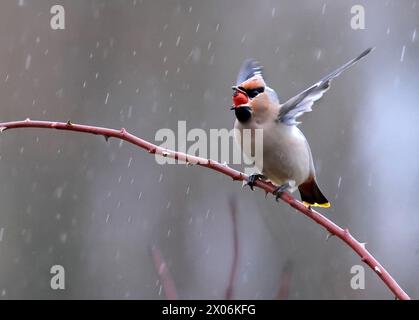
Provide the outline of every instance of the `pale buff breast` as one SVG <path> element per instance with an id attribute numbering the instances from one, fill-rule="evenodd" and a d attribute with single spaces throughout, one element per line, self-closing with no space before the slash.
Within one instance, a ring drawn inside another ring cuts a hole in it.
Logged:
<path id="1" fill-rule="evenodd" d="M 264 130 L 264 155 L 262 172 L 272 181 L 279 185 L 288 182 L 294 182 L 296 187 L 301 184 L 314 174 L 311 152 L 307 142 L 304 136 L 298 128 L 294 126 L 289 126 L 282 124 L 277 124 L 269 130 Z"/>
<path id="2" fill-rule="evenodd" d="M 240 141 L 240 137 L 244 129 L 263 129 L 263 157 L 255 157 L 255 164 L 258 169 L 273 182 L 279 185 L 289 182 L 296 187 L 305 181 L 309 176 L 314 175 L 314 170 L 310 148 L 304 136 L 297 127 L 285 125 L 274 121 L 266 121 L 258 123 L 252 119 L 247 123 L 243 124 L 237 121 L 235 122 L 236 133 L 236 140 Z M 254 154 L 255 135 L 251 134 L 252 153 Z M 295 191 L 294 187 L 289 191 Z M 249 153 L 245 155 L 249 158 Z"/>

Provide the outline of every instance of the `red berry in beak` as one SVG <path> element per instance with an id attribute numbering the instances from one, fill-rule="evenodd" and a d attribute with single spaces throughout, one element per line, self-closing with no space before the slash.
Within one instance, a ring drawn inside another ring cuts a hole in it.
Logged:
<path id="1" fill-rule="evenodd" d="M 243 91 L 239 90 L 235 90 L 234 94 L 233 92 L 233 98 L 232 96 L 234 106 L 236 107 L 242 105 L 247 104 L 249 100 L 248 96 Z"/>

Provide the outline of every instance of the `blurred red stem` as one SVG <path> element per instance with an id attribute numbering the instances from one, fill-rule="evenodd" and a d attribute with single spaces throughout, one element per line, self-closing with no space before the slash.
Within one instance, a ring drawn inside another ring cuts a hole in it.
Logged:
<path id="1" fill-rule="evenodd" d="M 232 226 L 233 234 L 233 259 L 230 273 L 228 286 L 226 291 L 225 298 L 227 300 L 233 299 L 233 288 L 237 270 L 238 258 L 238 251 L 239 249 L 237 223 L 237 204 L 235 198 L 232 197 L 230 200 L 230 209 Z"/>
<path id="2" fill-rule="evenodd" d="M 277 296 L 277 300 L 286 300 L 289 298 L 289 294 L 293 269 L 292 263 L 288 260 L 283 267 L 280 279 L 280 284 Z"/>
<path id="3" fill-rule="evenodd" d="M 226 165 L 213 160 L 198 157 L 175 151 L 162 148 L 129 133 L 123 128 L 119 130 L 85 125 L 73 124 L 69 122 L 34 121 L 27 119 L 23 121 L 19 121 L 0 123 L 0 132 L 10 129 L 17 128 L 40 128 L 64 130 L 88 133 L 105 136 L 105 138 L 112 137 L 122 139 L 148 151 L 150 153 L 173 158 L 185 163 L 194 164 L 214 170 L 229 176 L 234 180 L 242 181 L 246 181 L 248 177 L 243 173 L 233 169 Z M 348 229 L 343 229 L 316 211 L 305 206 L 294 198 L 288 193 L 283 193 L 280 198 L 285 202 L 323 227 L 331 234 L 336 236 L 342 240 L 360 256 L 362 261 L 366 263 L 378 276 L 394 294 L 396 298 L 405 300 L 410 298 L 392 277 L 384 268 L 369 252 L 364 245 L 355 239 L 350 233 Z M 274 193 L 276 186 L 271 183 L 257 180 L 254 185 L 270 193 Z"/>
<path id="4" fill-rule="evenodd" d="M 172 300 L 177 300 L 178 296 L 175 284 L 171 276 L 166 263 L 160 251 L 155 245 L 150 248 L 150 252 L 154 267 L 159 277 L 160 282 L 164 292 L 167 299 Z"/>

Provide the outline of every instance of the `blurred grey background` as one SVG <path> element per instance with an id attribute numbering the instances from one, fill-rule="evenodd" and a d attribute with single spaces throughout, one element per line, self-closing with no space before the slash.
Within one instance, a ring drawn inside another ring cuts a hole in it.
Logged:
<path id="1" fill-rule="evenodd" d="M 243 58 L 256 57 L 265 67 L 270 85 L 278 91 L 282 101 L 296 94 L 368 47 L 376 45 L 376 50 L 363 61 L 334 81 L 331 89 L 310 114 L 303 115 L 301 127 L 311 144 L 322 189 L 332 202 L 332 209 L 321 211 L 362 241 L 413 298 L 419 297 L 419 214 L 418 210 L 419 64 L 419 2 L 412 0 L 334 1 L 330 0 L 234 1 L 80 1 L 7 0 L 0 3 L 0 121 L 9 121 L 27 118 L 73 122 L 117 128 L 124 127 L 131 132 L 152 141 L 159 128 L 177 129 L 177 120 L 186 120 L 188 129 L 232 128 L 235 116 L 227 109 L 231 102 L 231 87 Z M 351 290 L 351 266 L 361 263 L 359 257 L 337 238 L 326 240 L 325 230 L 284 204 L 266 198 L 260 190 L 253 192 L 228 178 L 201 168 L 171 165 L 161 166 L 146 152 L 111 138 L 108 143 L 102 137 L 37 129 L 19 129 L 1 133 L 0 141 L 0 298 L 103 299 L 165 299 L 164 293 L 149 253 L 149 246 L 157 246 L 166 260 L 181 299 L 220 299 L 224 298 L 233 257 L 233 240 L 229 201 L 232 196 L 237 200 L 238 266 L 232 297 L 251 299 L 276 299 L 282 281 L 282 270 L 289 261 L 292 266 L 287 299 L 390 299 L 394 298 L 373 272 L 365 267 L 366 290 Z M 67 289 L 55 291 L 50 288 L 50 267 L 56 263 L 65 267 Z M 354 30 L 350 27 L 351 7 L 356 4 L 365 6 L 366 30 Z M 52 30 L 50 9 L 56 3 L 65 7 L 65 30 Z"/>

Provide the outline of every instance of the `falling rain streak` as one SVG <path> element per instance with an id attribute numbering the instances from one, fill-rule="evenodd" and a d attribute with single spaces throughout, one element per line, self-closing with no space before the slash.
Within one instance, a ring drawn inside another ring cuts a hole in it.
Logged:
<path id="1" fill-rule="evenodd" d="M 401 57 L 400 58 L 400 62 L 403 62 L 404 60 L 406 48 L 405 44 L 402 48 Z"/>

